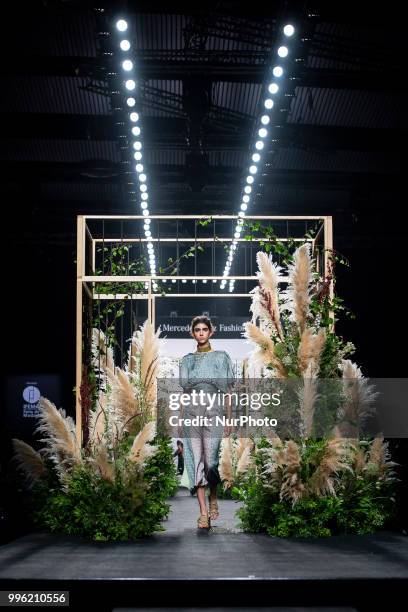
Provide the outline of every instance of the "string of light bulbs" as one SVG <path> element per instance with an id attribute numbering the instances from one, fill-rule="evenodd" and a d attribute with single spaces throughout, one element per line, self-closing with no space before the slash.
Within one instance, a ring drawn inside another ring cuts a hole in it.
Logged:
<path id="1" fill-rule="evenodd" d="M 150 273 L 154 277 L 157 273 L 155 256 L 153 243 L 151 240 L 152 236 L 150 227 L 151 223 L 150 214 L 148 203 L 149 196 L 147 182 L 147 174 L 143 162 L 143 156 L 142 131 L 140 125 L 140 113 L 135 111 L 136 101 L 134 94 L 136 87 L 136 78 L 135 74 L 134 63 L 131 58 L 131 44 L 127 36 L 129 28 L 128 22 L 125 19 L 121 18 L 116 20 L 115 27 L 119 34 L 119 39 L 118 44 L 120 60 L 120 78 L 126 103 L 127 111 L 128 128 L 130 132 L 130 138 L 133 154 L 134 164 L 132 168 L 136 175 L 137 180 L 139 184 L 140 196 L 140 205 L 144 219 L 144 233 L 147 240 L 147 249 L 149 257 Z M 153 290 L 157 290 L 157 282 L 153 280 Z"/>
<path id="2" fill-rule="evenodd" d="M 234 232 L 234 238 L 228 251 L 228 255 L 223 274 L 223 278 L 220 282 L 220 288 L 224 289 L 226 284 L 241 235 L 247 210 L 251 200 L 251 194 L 253 190 L 256 176 L 258 172 L 258 166 L 262 161 L 262 151 L 264 150 L 266 139 L 271 136 L 269 125 L 271 121 L 271 112 L 275 104 L 274 98 L 282 91 L 282 84 L 284 80 L 285 70 L 283 62 L 289 56 L 289 50 L 288 46 L 280 41 L 277 47 L 277 55 L 279 59 L 277 63 L 272 70 L 273 79 L 268 85 L 263 101 L 262 115 L 260 116 L 256 130 L 257 134 L 257 138 L 252 149 L 250 163 L 248 168 L 248 172 L 243 189 L 238 217 Z M 285 41 L 294 35 L 295 31 L 294 25 L 286 24 L 282 29 L 284 40 Z M 235 280 L 230 278 L 229 283 L 229 291 L 233 292 Z"/>

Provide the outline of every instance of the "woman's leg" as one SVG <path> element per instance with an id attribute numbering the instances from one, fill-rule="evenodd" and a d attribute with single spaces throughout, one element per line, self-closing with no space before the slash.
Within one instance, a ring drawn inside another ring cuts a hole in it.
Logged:
<path id="1" fill-rule="evenodd" d="M 184 438 L 183 439 L 185 455 L 185 466 L 188 478 L 189 484 L 189 488 L 190 490 L 194 487 L 195 483 L 195 469 L 193 449 L 192 450 L 191 440 L 189 432 L 185 432 Z"/>
<path id="2" fill-rule="evenodd" d="M 198 486 L 197 491 L 197 496 L 200 509 L 200 514 L 208 515 L 208 513 L 206 503 L 205 493 L 206 487 L 204 486 Z"/>
<path id="3" fill-rule="evenodd" d="M 212 486 L 214 487 L 210 487 L 209 501 L 211 506 L 212 501 L 213 502 L 217 502 L 217 486 Z M 215 510 L 214 506 L 211 510 L 211 515 L 213 520 L 216 520 L 219 516 L 219 512 Z"/>
<path id="4" fill-rule="evenodd" d="M 208 484 L 205 473 L 204 435 L 203 428 L 199 426 L 189 427 L 188 435 L 188 439 L 185 439 L 185 450 L 187 453 L 185 458 L 191 486 L 195 488 L 197 492 L 197 498 L 200 510 L 200 514 L 208 516 L 205 491 Z"/>
<path id="5" fill-rule="evenodd" d="M 223 427 L 213 427 L 211 433 L 211 437 L 208 442 L 207 447 L 207 460 L 209 468 L 218 469 L 219 463 L 219 456 L 220 448 L 223 432 Z M 211 517 L 215 521 L 219 516 L 217 501 L 217 485 L 210 486 L 210 490 L 209 497 Z"/>

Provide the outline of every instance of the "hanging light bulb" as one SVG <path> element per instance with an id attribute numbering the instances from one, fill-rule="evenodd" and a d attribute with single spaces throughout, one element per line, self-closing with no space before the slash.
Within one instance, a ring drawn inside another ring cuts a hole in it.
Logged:
<path id="1" fill-rule="evenodd" d="M 135 89 L 136 85 L 135 81 L 133 79 L 129 79 L 125 81 L 125 86 L 128 91 L 132 91 Z"/>
<path id="2" fill-rule="evenodd" d="M 120 42 L 120 46 L 121 50 L 126 51 L 128 51 L 130 48 L 130 42 L 127 40 L 125 39 Z"/>
<path id="3" fill-rule="evenodd" d="M 127 30 L 128 26 L 127 22 L 123 19 L 119 19 L 116 23 L 116 28 L 121 32 L 123 32 Z"/>
<path id="4" fill-rule="evenodd" d="M 283 31 L 285 35 L 289 37 L 293 35 L 295 30 L 293 26 L 294 25 L 288 24 L 284 26 Z"/>

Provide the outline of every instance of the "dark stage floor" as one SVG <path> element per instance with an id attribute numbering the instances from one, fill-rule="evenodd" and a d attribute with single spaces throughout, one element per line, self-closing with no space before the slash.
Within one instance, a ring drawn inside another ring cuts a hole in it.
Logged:
<path id="1" fill-rule="evenodd" d="M 167 531 L 133 542 L 108 543 L 90 542 L 77 537 L 39 533 L 24 536 L 0 547 L 0 588 L 61 588 L 79 593 L 80 589 L 91 589 L 108 610 L 118 606 L 133 606 L 132 594 L 138 593 L 138 606 L 144 603 L 143 597 L 148 594 L 150 606 L 176 605 L 179 594 L 196 587 L 197 598 L 187 600 L 192 606 L 212 604 L 211 591 L 223 593 L 225 601 L 218 600 L 215 604 L 300 606 L 306 604 L 355 606 L 358 610 L 373 609 L 373 605 L 363 608 L 370 598 L 373 602 L 386 595 L 395 597 L 408 586 L 408 538 L 397 533 L 383 532 L 367 536 L 342 536 L 314 539 L 279 539 L 260 534 L 248 534 L 239 531 L 234 516 L 238 504 L 229 500 L 220 500 L 221 518 L 210 532 L 197 532 L 195 525 L 197 514 L 197 500 L 181 489 L 179 494 L 171 500 L 172 512 L 165 524 Z M 184 599 L 179 609 L 188 602 Z"/>

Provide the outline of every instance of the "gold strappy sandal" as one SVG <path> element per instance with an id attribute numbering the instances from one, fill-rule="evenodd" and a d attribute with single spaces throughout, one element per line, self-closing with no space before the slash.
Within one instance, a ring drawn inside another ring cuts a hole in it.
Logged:
<path id="1" fill-rule="evenodd" d="M 219 510 L 217 500 L 210 500 L 209 505 L 209 509 L 210 513 L 209 515 L 211 520 L 216 520 L 219 516 Z"/>
<path id="2" fill-rule="evenodd" d="M 201 513 L 197 521 L 197 527 L 200 529 L 210 529 L 210 518 L 209 516 Z"/>

